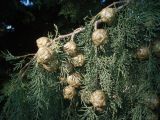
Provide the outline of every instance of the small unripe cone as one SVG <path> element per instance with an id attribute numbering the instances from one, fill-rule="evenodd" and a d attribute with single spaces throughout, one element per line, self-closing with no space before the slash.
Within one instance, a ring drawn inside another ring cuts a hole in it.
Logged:
<path id="1" fill-rule="evenodd" d="M 137 48 L 136 57 L 137 58 L 140 60 L 144 60 L 149 58 L 149 48 L 147 47 L 142 47 L 138 49 Z"/>
<path id="2" fill-rule="evenodd" d="M 45 69 L 50 72 L 52 72 L 55 71 L 53 72 L 57 71 L 58 67 L 59 67 L 59 63 L 58 60 L 51 60 L 53 61 L 46 63 L 48 64 L 42 64 L 44 68 Z"/>
<path id="3" fill-rule="evenodd" d="M 153 110 L 158 109 L 156 108 L 160 107 L 160 100 L 158 96 L 153 94 L 154 95 L 151 95 L 145 98 L 145 103 L 147 106 L 148 107 Z"/>
<path id="4" fill-rule="evenodd" d="M 107 8 L 109 7 L 105 8 L 100 12 L 100 15 L 102 22 L 108 23 L 106 24 L 111 25 L 115 19 L 116 15 L 116 12 L 114 8 Z"/>
<path id="5" fill-rule="evenodd" d="M 49 47 L 51 44 L 51 42 L 48 37 L 41 37 L 36 40 L 36 41 L 38 48 L 45 47 Z"/>
<path id="6" fill-rule="evenodd" d="M 61 68 L 63 72 L 67 73 L 71 73 L 73 70 L 73 65 L 72 64 L 68 62 L 64 62 L 63 64 L 62 62 Z"/>
<path id="7" fill-rule="evenodd" d="M 72 63 L 74 66 L 75 67 L 80 67 L 84 65 L 85 61 L 85 56 L 82 54 L 78 54 L 78 55 L 72 58 Z"/>
<path id="8" fill-rule="evenodd" d="M 63 48 L 66 54 L 70 55 L 71 56 L 75 56 L 77 53 L 77 46 L 75 42 L 71 40 L 65 44 Z"/>
<path id="9" fill-rule="evenodd" d="M 95 108 L 99 111 L 103 110 L 103 109 L 106 105 L 106 97 L 103 91 L 101 90 L 97 90 L 95 91 L 91 94 L 90 101 Z"/>
<path id="10" fill-rule="evenodd" d="M 153 53 L 157 56 L 155 57 L 160 57 L 160 40 L 158 40 L 154 42 L 152 48 Z"/>
<path id="11" fill-rule="evenodd" d="M 92 40 L 95 46 L 98 46 L 103 45 L 108 42 L 109 36 L 107 31 L 103 29 L 99 29 L 95 30 L 92 34 Z"/>
<path id="12" fill-rule="evenodd" d="M 78 73 L 74 73 L 70 75 L 67 77 L 67 83 L 71 86 L 76 88 L 80 87 L 81 83 L 81 79 L 82 79 L 81 75 Z"/>
<path id="13" fill-rule="evenodd" d="M 44 64 L 47 63 L 53 59 L 54 55 L 53 49 L 52 51 L 51 49 L 46 47 L 41 47 L 43 48 L 39 48 L 37 52 L 37 62 L 40 63 Z"/>
<path id="14" fill-rule="evenodd" d="M 76 95 L 76 89 L 74 87 L 70 86 L 66 86 L 63 90 L 63 95 L 65 100 L 66 99 L 72 100 Z"/>

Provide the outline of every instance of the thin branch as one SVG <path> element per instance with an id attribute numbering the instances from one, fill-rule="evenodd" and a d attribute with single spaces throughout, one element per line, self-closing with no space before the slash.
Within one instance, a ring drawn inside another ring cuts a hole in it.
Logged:
<path id="1" fill-rule="evenodd" d="M 117 8 L 117 11 L 119 11 L 130 3 L 131 0 L 128 0 L 125 2 L 126 3 L 122 5 Z"/>
<path id="2" fill-rule="evenodd" d="M 25 74 L 32 62 L 36 59 L 36 55 L 34 55 L 34 57 L 27 63 L 25 65 L 19 72 L 19 76 L 22 78 L 23 78 Z"/>
<path id="3" fill-rule="evenodd" d="M 34 56 L 35 54 L 36 53 L 32 53 L 30 54 L 29 54 L 18 56 L 15 57 L 17 58 L 19 59 L 20 58 L 25 58 L 30 56 Z"/>
<path id="4" fill-rule="evenodd" d="M 61 35 L 58 37 L 52 40 L 54 41 L 59 40 L 72 36 L 74 34 L 80 33 L 81 32 L 85 30 L 85 28 L 84 27 L 80 27 L 80 28 L 75 29 L 73 32 L 65 35 Z"/>
<path id="5" fill-rule="evenodd" d="M 129 4 L 130 0 L 126 0 L 128 1 L 124 1 L 114 2 L 108 6 L 103 9 L 114 6 L 116 9 L 116 12 L 120 11 L 120 10 Z M 95 31 L 98 27 L 99 23 L 103 22 L 102 21 L 101 19 L 96 21 L 94 19 L 95 23 L 94 25 L 94 29 Z M 121 4 L 119 3 L 126 3 L 122 5 L 116 8 L 116 3 L 117 4 Z M 100 11 L 96 16 L 100 14 L 102 12 Z M 92 22 L 92 24 L 93 24 L 93 23 Z"/>
<path id="6" fill-rule="evenodd" d="M 106 7 L 107 9 L 107 7 L 111 7 L 114 6 L 114 8 L 117 4 L 124 3 L 127 1 L 125 0 L 123 1 L 113 2 L 113 3 Z"/>
<path id="7" fill-rule="evenodd" d="M 105 9 L 106 8 L 113 7 L 114 5 L 115 9 L 117 4 L 125 3 L 127 3 L 123 5 L 118 7 L 117 10 L 118 11 L 127 5 L 130 1 L 130 0 L 125 1 L 127 0 L 125 0 L 123 1 L 113 2 L 113 3 L 104 8 Z M 90 22 L 90 24 L 93 24 L 98 16 L 100 15 L 101 11 L 96 15 L 94 16 Z"/>
<path id="8" fill-rule="evenodd" d="M 54 24 L 55 30 L 55 39 L 58 35 L 58 28 L 56 24 Z"/>
<path id="9" fill-rule="evenodd" d="M 73 32 L 65 35 L 61 35 L 58 37 L 53 39 L 54 41 L 58 40 L 62 40 L 63 39 L 71 36 L 71 39 L 72 41 L 75 35 L 76 34 L 81 32 L 85 30 L 85 28 L 84 27 L 80 27 L 80 28 L 75 29 Z M 104 8 L 115 6 L 118 4 L 123 3 L 127 3 L 123 5 L 118 7 L 117 10 L 118 11 L 124 7 L 128 4 L 130 0 L 123 0 L 125 1 L 114 2 L 106 7 Z M 95 16 L 94 16 L 90 23 L 91 24 L 93 24 L 95 21 L 94 27 L 96 27 L 93 29 L 97 29 L 98 24 L 103 21 L 99 20 L 95 22 L 96 19 L 99 15 L 101 12 L 101 11 Z"/>
<path id="10" fill-rule="evenodd" d="M 59 27 L 55 26 L 56 30 L 56 34 L 55 36 L 56 38 L 54 38 L 51 44 L 55 44 L 53 43 L 57 40 L 60 40 L 64 39 L 68 37 L 71 37 L 71 40 L 74 39 L 74 36 L 79 33 L 85 30 L 85 27 L 81 27 L 76 29 L 72 32 L 68 34 L 63 35 L 59 35 L 58 37 L 57 36 L 58 34 L 58 28 Z M 31 64 L 36 58 L 37 57 L 36 54 L 26 54 L 28 55 L 17 56 L 17 58 L 24 58 L 30 56 L 34 56 L 20 71 L 19 73 L 21 77 L 23 77 Z M 106 7 L 105 8 L 114 6 L 115 8 L 117 4 L 126 3 L 116 8 L 117 10 L 117 12 L 121 9 L 128 5 L 128 3 L 132 0 L 126 0 L 122 1 L 114 2 Z M 101 11 L 99 13 L 93 17 L 89 24 L 92 24 L 90 25 L 94 24 L 94 29 L 97 29 L 98 25 L 101 21 L 102 20 L 97 20 L 96 22 L 97 17 L 100 15 Z"/>

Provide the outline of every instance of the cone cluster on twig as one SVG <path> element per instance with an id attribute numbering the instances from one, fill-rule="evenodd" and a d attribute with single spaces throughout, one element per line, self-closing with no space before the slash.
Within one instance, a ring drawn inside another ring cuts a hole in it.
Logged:
<path id="1" fill-rule="evenodd" d="M 57 70 L 58 69 L 58 65 L 59 63 L 57 57 L 57 55 L 55 51 L 52 47 L 52 41 L 47 37 L 41 37 L 36 40 L 36 41 L 38 49 L 36 56 L 37 63 L 41 64 L 45 70 L 46 69 L 48 71 L 52 72 Z"/>
<path id="2" fill-rule="evenodd" d="M 63 49 L 66 54 L 71 58 L 70 66 L 68 66 L 68 73 L 66 79 L 65 77 L 65 82 L 69 85 L 67 86 L 63 89 L 63 94 L 65 99 L 69 99 L 70 100 L 74 99 L 75 95 L 76 97 L 77 92 L 76 88 L 80 88 L 81 84 L 81 80 L 83 79 L 80 73 L 78 72 L 73 71 L 73 68 L 76 67 L 82 67 L 84 65 L 85 61 L 85 56 L 81 53 L 79 51 L 77 45 L 74 41 L 73 39 L 75 38 L 70 38 L 72 39 L 68 42 L 64 44 Z M 67 92 L 67 90 L 69 91 L 71 92 Z M 71 94 L 73 95 L 70 95 Z M 66 97 L 67 96 L 69 97 Z"/>
<path id="3" fill-rule="evenodd" d="M 116 17 L 116 10 L 113 8 L 107 8 L 109 7 L 105 8 L 99 13 L 100 17 L 100 20 L 97 20 L 95 23 L 95 27 L 94 27 L 95 29 L 93 33 L 92 34 L 92 41 L 93 43 L 96 47 L 103 46 L 103 45 L 108 43 L 109 41 L 109 34 L 107 30 L 105 29 L 101 29 L 103 28 L 98 29 L 98 22 L 103 22 L 110 26 L 111 25 L 112 25 Z M 106 105 L 106 97 L 105 93 L 101 90 L 95 90 L 95 91 L 91 93 L 89 99 L 88 103 L 91 103 L 95 109 L 95 110 L 99 111 L 103 111 Z"/>

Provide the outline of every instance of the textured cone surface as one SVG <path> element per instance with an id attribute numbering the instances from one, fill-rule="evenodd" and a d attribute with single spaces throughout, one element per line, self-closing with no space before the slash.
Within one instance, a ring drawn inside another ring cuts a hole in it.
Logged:
<path id="1" fill-rule="evenodd" d="M 36 41 L 38 48 L 45 47 L 49 47 L 51 44 L 51 40 L 50 42 L 49 38 L 45 37 L 41 37 L 36 40 Z"/>
<path id="2" fill-rule="evenodd" d="M 101 20 L 109 25 L 111 25 L 115 19 L 116 15 L 116 13 L 115 9 L 111 8 L 104 8 L 100 13 Z"/>
<path id="3" fill-rule="evenodd" d="M 94 31 L 92 35 L 92 40 L 95 46 L 98 46 L 103 45 L 108 42 L 108 32 L 106 30 L 102 29 L 98 29 Z"/>
<path id="4" fill-rule="evenodd" d="M 72 58 L 72 63 L 74 66 L 75 67 L 80 67 L 84 65 L 85 61 L 85 56 L 82 54 L 78 54 L 78 55 Z"/>
<path id="5" fill-rule="evenodd" d="M 104 109 L 102 108 L 105 107 L 106 105 L 106 98 L 104 92 L 100 90 L 97 90 L 91 94 L 90 101 L 94 107 L 98 110 Z"/>
<path id="6" fill-rule="evenodd" d="M 78 73 L 74 73 L 70 75 L 67 77 L 67 83 L 71 86 L 77 88 L 81 85 L 81 82 L 80 82 L 82 78 L 80 74 Z"/>
<path id="7" fill-rule="evenodd" d="M 37 52 L 37 62 L 39 63 L 43 63 L 41 64 L 46 63 L 47 63 L 53 59 L 53 52 L 50 48 L 44 47 L 40 48 L 39 48 Z"/>
<path id="8" fill-rule="evenodd" d="M 70 86 L 66 86 L 63 90 L 64 99 L 67 99 L 72 100 L 76 95 L 76 91 L 74 87 Z"/>
<path id="9" fill-rule="evenodd" d="M 136 57 L 140 60 L 144 60 L 149 58 L 149 48 L 147 47 L 142 47 L 138 49 L 136 55 Z"/>
<path id="10" fill-rule="evenodd" d="M 75 42 L 74 41 L 70 41 L 66 43 L 63 48 L 65 53 L 71 56 L 75 56 L 77 52 L 77 46 Z"/>
<path id="11" fill-rule="evenodd" d="M 158 57 L 160 57 L 160 41 L 155 41 L 153 44 L 152 49 L 153 53 Z"/>

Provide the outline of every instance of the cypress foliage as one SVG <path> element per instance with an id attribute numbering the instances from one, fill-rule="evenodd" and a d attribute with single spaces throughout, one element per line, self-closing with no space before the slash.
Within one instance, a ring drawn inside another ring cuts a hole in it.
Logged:
<path id="1" fill-rule="evenodd" d="M 94 30 L 93 23 L 89 21 L 86 21 L 84 30 L 74 36 L 74 40 L 77 45 L 80 52 L 84 54 L 85 58 L 85 64 L 81 67 L 75 67 L 73 72 L 79 72 L 83 78 L 81 81 L 81 87 L 76 89 L 77 95 L 71 100 L 65 100 L 63 97 L 63 88 L 68 84 L 65 82 L 60 82 L 58 77 L 66 77 L 71 74 L 67 72 L 65 68 L 54 72 L 49 72 L 43 68 L 43 66 L 37 63 L 35 57 L 32 58 L 27 67 L 23 67 L 28 58 L 25 62 L 23 58 L 14 56 L 9 53 L 3 53 L 4 57 L 8 60 L 16 62 L 15 68 L 9 84 L 4 87 L 4 97 L 6 97 L 6 102 L 3 107 L 3 111 L 1 115 L 1 120 L 26 120 L 83 120 L 158 120 L 157 115 L 159 112 L 160 105 L 158 105 L 159 97 L 160 85 L 159 58 L 152 51 L 152 43 L 156 40 L 160 30 L 160 2 L 157 0 L 133 0 L 124 8 L 119 12 L 113 25 L 109 26 L 103 23 L 97 28 L 102 28 L 108 31 L 109 35 L 109 42 L 101 47 L 95 47 L 92 41 L 92 34 Z M 102 111 L 97 111 L 89 102 L 90 94 L 96 90 L 101 90 L 105 93 L 106 99 L 106 105 Z M 56 47 L 54 49 L 58 55 L 57 58 L 59 60 L 60 64 L 65 61 L 68 61 L 72 63 L 72 58 L 63 52 L 63 46 L 70 38 L 66 38 L 62 41 L 55 36 L 55 38 L 50 37 L 55 43 Z M 138 48 L 143 46 L 147 46 L 149 49 L 149 55 L 147 59 L 143 60 L 138 59 L 135 55 Z M 94 19 L 98 20 L 98 16 Z"/>

